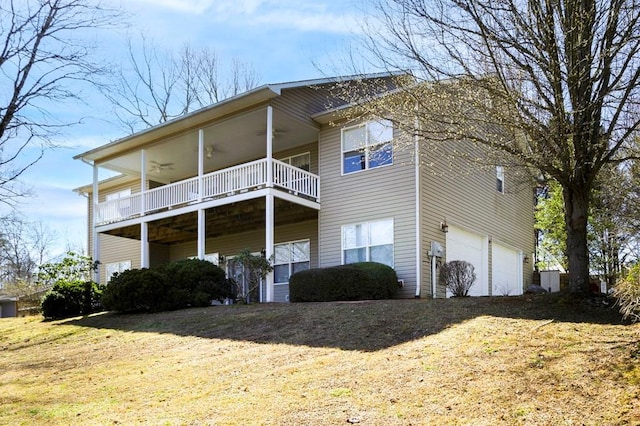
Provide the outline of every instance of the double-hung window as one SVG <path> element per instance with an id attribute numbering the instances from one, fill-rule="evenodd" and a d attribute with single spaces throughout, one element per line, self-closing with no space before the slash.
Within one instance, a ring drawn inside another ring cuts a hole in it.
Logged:
<path id="1" fill-rule="evenodd" d="M 273 267 L 274 265 L 274 284 L 287 284 L 291 275 L 299 271 L 310 269 L 310 240 L 297 241 L 278 244 L 274 246 L 275 253 Z"/>
<path id="2" fill-rule="evenodd" d="M 370 169 L 392 164 L 393 162 L 393 148 L 392 144 L 393 136 L 393 124 L 388 120 L 379 120 L 377 121 L 370 121 L 360 125 L 343 129 L 342 132 L 342 168 L 343 174 L 348 174 L 358 171 Z"/>
<path id="3" fill-rule="evenodd" d="M 109 282 L 115 273 L 120 273 L 131 269 L 131 260 L 126 261 L 107 263 L 105 266 L 106 278 L 106 282 Z"/>
<path id="4" fill-rule="evenodd" d="M 505 178 L 504 173 L 504 167 L 502 166 L 496 166 L 496 190 L 501 193 L 505 193 L 504 182 Z"/>
<path id="5" fill-rule="evenodd" d="M 392 267 L 394 266 L 394 224 L 393 219 L 387 219 L 385 220 L 367 222 L 358 224 L 346 225 L 342 227 L 342 242 L 343 264 L 369 261 L 382 263 Z"/>

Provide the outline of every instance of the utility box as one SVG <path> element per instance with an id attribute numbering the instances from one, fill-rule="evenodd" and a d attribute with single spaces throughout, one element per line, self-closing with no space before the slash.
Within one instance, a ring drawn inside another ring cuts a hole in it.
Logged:
<path id="1" fill-rule="evenodd" d="M 560 271 L 554 270 L 549 271 L 540 271 L 540 283 L 541 287 L 550 292 L 560 292 Z"/>
<path id="2" fill-rule="evenodd" d="M 433 241 L 431 243 L 431 250 L 429 254 L 430 256 L 442 258 L 445 256 L 444 249 L 440 243 Z"/>

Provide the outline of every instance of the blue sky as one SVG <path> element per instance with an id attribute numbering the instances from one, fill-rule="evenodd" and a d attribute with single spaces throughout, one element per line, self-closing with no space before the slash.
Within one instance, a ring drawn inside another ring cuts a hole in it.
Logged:
<path id="1" fill-rule="evenodd" d="M 224 65 L 235 58 L 253 66 L 260 75 L 260 84 L 310 79 L 345 72 L 339 65 L 344 54 L 355 41 L 360 27 L 360 9 L 354 1 L 346 0 L 129 0 L 120 2 L 111 0 L 111 4 L 116 4 L 127 12 L 129 26 L 114 33 L 100 32 L 100 49 L 96 52 L 109 57 L 110 61 L 125 63 L 127 34 L 136 35 L 143 33 L 157 44 L 176 50 L 186 43 L 194 47 L 209 47 L 216 51 Z M 69 245 L 75 249 L 86 246 L 86 200 L 71 190 L 92 181 L 92 167 L 71 158 L 75 155 L 125 135 L 124 131 L 109 119 L 109 106 L 97 95 L 92 95 L 88 105 L 65 106 L 65 111 L 74 110 L 84 117 L 82 124 L 70 128 L 58 142 L 63 147 L 46 153 L 45 157 L 23 176 L 23 181 L 33 188 L 34 196 L 23 201 L 19 208 L 30 220 L 42 221 L 57 233 L 59 252 Z"/>

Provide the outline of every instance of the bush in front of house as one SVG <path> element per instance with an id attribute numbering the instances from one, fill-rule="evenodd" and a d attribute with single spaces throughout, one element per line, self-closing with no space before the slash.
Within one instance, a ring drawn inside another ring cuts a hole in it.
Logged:
<path id="1" fill-rule="evenodd" d="M 41 305 L 43 316 L 47 319 L 58 319 L 87 314 L 100 310 L 100 299 L 102 294 L 103 288 L 94 282 L 88 281 L 75 280 L 75 281 L 57 281 L 52 288 L 45 296 Z"/>
<path id="2" fill-rule="evenodd" d="M 397 289 L 397 277 L 395 271 L 387 265 L 373 262 L 363 262 L 353 264 L 324 268 L 312 269 L 295 273 L 290 277 L 289 284 L 290 302 L 314 302 L 348 300 L 384 299 L 393 297 Z"/>
<path id="3" fill-rule="evenodd" d="M 232 298 L 235 296 L 233 286 L 226 278 L 225 272 L 220 268 L 209 261 L 198 259 L 186 259 L 177 261 L 158 267 L 157 270 L 165 275 L 169 281 L 179 289 L 187 291 L 187 304 L 190 306 L 206 306 L 210 305 L 212 300 L 217 300 L 221 302 L 228 298 Z"/>
<path id="4" fill-rule="evenodd" d="M 174 309 L 178 307 L 185 296 L 172 291 L 166 276 L 160 272 L 151 269 L 143 268 L 141 269 L 133 269 L 114 274 L 103 292 L 102 303 L 104 309 L 125 312 L 155 312 Z"/>
<path id="5" fill-rule="evenodd" d="M 464 297 L 468 296 L 469 291 L 476 279 L 474 267 L 470 262 L 459 260 L 456 260 L 445 263 L 440 269 L 440 282 L 444 284 L 447 289 L 451 292 L 454 297 Z"/>
<path id="6" fill-rule="evenodd" d="M 189 259 L 174 262 L 151 269 L 138 269 L 128 270 L 113 276 L 105 289 L 102 300 L 103 307 L 108 310 L 113 310 L 123 312 L 155 312 L 210 305 L 212 300 L 222 301 L 233 296 L 231 283 L 225 278 L 224 271 L 210 262 L 196 259 Z"/>

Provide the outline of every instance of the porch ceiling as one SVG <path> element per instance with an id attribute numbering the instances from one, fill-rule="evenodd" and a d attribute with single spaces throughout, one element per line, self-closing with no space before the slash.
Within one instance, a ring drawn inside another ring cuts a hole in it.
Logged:
<path id="1" fill-rule="evenodd" d="M 204 171 L 210 171 L 266 157 L 266 145 L 267 107 L 263 106 L 203 126 L 205 154 Z M 198 129 L 193 129 L 145 146 L 146 154 L 146 169 L 148 179 L 165 183 L 173 182 L 196 175 L 198 168 Z M 281 111 L 274 108 L 273 117 L 273 153 L 316 141 L 318 129 L 309 123 L 301 121 Z M 141 176 L 141 152 L 139 148 L 99 162 L 100 167 L 135 176 Z"/>
<path id="2" fill-rule="evenodd" d="M 265 202 L 264 198 L 225 205 L 206 210 L 205 219 L 206 237 L 210 238 L 233 234 L 265 228 Z M 197 240 L 197 212 L 192 212 L 185 214 L 149 222 L 148 237 L 150 243 L 173 244 Z M 275 203 L 275 222 L 277 226 L 300 222 L 317 218 L 317 211 L 300 205 L 276 198 Z M 111 235 L 127 238 L 140 240 L 141 230 L 139 224 L 125 227 L 106 232 Z"/>

